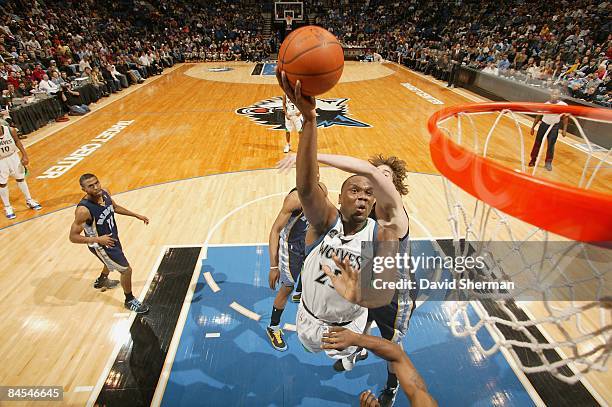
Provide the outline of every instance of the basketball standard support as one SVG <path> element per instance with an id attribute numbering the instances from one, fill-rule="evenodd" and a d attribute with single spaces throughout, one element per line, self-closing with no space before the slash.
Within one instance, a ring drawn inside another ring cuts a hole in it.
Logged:
<path id="1" fill-rule="evenodd" d="M 304 11 L 303 2 L 286 2 L 280 1 L 274 3 L 274 17 L 277 22 L 284 22 L 287 15 L 291 16 L 293 20 L 301 22 L 304 20 Z"/>

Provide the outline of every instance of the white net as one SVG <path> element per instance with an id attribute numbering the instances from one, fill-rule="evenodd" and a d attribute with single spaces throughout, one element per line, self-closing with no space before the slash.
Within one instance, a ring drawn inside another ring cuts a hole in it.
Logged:
<path id="1" fill-rule="evenodd" d="M 512 357 L 520 369 L 527 373 L 548 372 L 566 383 L 575 383 L 592 371 L 607 371 L 612 344 L 612 248 L 569 240 L 512 217 L 467 193 L 445 178 L 445 192 L 450 224 L 454 243 L 451 256 L 460 257 L 470 256 L 483 258 L 487 267 L 480 270 L 451 270 L 455 279 L 472 279 L 483 283 L 484 289 L 472 286 L 456 291 L 454 301 L 449 301 L 447 306 L 453 335 L 470 337 L 482 354 L 489 355 L 501 350 Z M 533 167 L 528 166 L 534 155 L 530 152 L 534 137 L 528 136 L 534 113 L 506 110 L 473 113 L 464 112 L 438 122 L 438 127 L 452 140 L 478 154 L 521 173 L 607 194 L 611 193 L 610 149 L 602 149 L 589 140 L 583 128 L 588 118 L 567 115 L 574 135 L 558 151 L 553 172 L 541 165 L 546 142 L 542 143 Z M 581 219 L 560 219 L 559 222 L 581 222 Z M 550 125 L 542 139 L 546 140 L 553 129 Z M 509 288 L 500 282 L 512 282 L 515 287 Z M 587 207 L 583 216 L 589 216 Z"/>

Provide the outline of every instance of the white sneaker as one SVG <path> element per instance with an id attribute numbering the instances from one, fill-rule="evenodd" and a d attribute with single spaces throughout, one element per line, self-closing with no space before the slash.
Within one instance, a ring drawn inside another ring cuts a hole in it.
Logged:
<path id="1" fill-rule="evenodd" d="M 12 206 L 7 206 L 3 209 L 5 210 L 5 214 L 8 219 L 12 219 L 16 218 L 16 215 L 14 213 Z"/>
<path id="2" fill-rule="evenodd" d="M 36 210 L 41 210 L 42 208 L 42 207 L 38 202 L 33 199 L 31 199 L 26 201 L 26 205 L 30 208 Z"/>
<path id="3" fill-rule="evenodd" d="M 286 144 L 283 150 L 284 153 L 289 153 L 290 149 L 290 144 Z"/>
<path id="4" fill-rule="evenodd" d="M 361 360 L 367 359 L 368 353 L 366 349 L 362 349 L 360 352 L 352 354 L 352 355 L 336 360 L 333 366 L 334 370 L 338 372 L 347 371 L 351 371 L 356 363 Z"/>

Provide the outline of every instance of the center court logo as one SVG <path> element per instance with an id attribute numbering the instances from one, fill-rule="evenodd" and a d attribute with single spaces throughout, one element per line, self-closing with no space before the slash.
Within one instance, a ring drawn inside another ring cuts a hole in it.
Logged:
<path id="1" fill-rule="evenodd" d="M 316 99 L 317 127 L 324 127 L 339 126 L 363 128 L 371 128 L 371 125 L 357 120 L 348 116 L 348 98 L 329 98 L 327 99 Z M 247 116 L 256 123 L 265 126 L 272 127 L 272 130 L 285 130 L 285 123 L 282 102 L 282 97 L 274 97 L 261 101 L 257 102 L 250 106 L 237 109 L 236 112 L 238 115 Z"/>

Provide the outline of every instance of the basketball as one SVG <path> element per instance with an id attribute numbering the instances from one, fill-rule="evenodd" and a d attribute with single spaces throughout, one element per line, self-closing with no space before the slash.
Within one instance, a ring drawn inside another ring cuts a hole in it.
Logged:
<path id="1" fill-rule="evenodd" d="M 320 95 L 332 89 L 339 80 L 342 74 L 344 66 L 344 59 L 343 48 L 335 36 L 323 28 L 316 26 L 306 26 L 293 31 L 283 42 L 279 50 L 277 69 L 285 72 L 288 80 L 294 87 L 298 79 L 302 82 L 302 94 L 312 96 Z"/>

